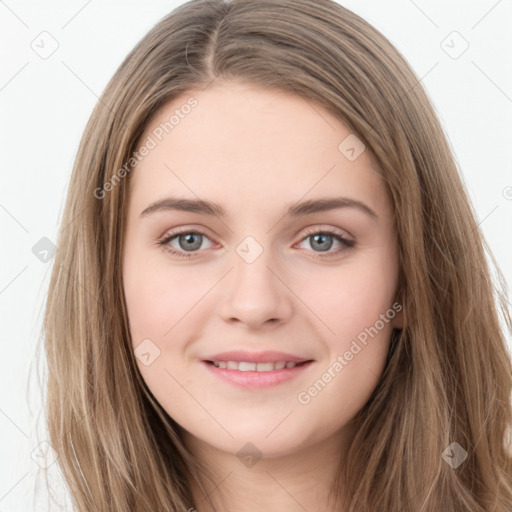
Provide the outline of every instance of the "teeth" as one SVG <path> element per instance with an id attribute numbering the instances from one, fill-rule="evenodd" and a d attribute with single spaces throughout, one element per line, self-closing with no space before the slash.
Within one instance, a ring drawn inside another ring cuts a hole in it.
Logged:
<path id="1" fill-rule="evenodd" d="M 285 368 L 292 368 L 298 364 L 294 362 L 289 362 L 281 361 L 273 363 L 272 362 L 264 363 L 243 362 L 231 361 L 214 361 L 213 365 L 220 368 L 225 368 L 230 370 L 249 371 L 254 371 L 263 372 L 277 370 Z"/>
<path id="2" fill-rule="evenodd" d="M 257 363 L 243 362 L 239 362 L 238 365 L 238 370 L 241 371 L 256 371 L 257 369 Z"/>

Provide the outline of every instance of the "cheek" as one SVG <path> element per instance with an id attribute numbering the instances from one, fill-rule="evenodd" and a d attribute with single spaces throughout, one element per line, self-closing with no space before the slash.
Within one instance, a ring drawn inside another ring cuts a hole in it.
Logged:
<path id="1" fill-rule="evenodd" d="M 126 258 L 123 271 L 124 290 L 133 348 L 136 358 L 136 363 L 144 380 L 159 402 L 165 405 L 166 411 L 175 411 L 188 398 L 183 387 L 190 388 L 185 361 L 180 358 L 184 344 L 179 340 L 186 340 L 192 328 L 191 321 L 194 317 L 190 313 L 207 290 L 204 278 L 200 280 L 196 273 L 186 272 L 181 269 L 171 268 L 162 261 L 151 261 L 138 255 L 135 250 Z"/>
<path id="2" fill-rule="evenodd" d="M 325 417 L 325 412 L 329 409 L 331 418 L 327 423 L 334 429 L 354 416 L 367 402 L 381 378 L 389 348 L 392 329 L 392 320 L 397 314 L 393 308 L 395 285 L 392 268 L 385 271 L 376 267 L 364 265 L 356 273 L 355 268 L 332 275 L 330 283 L 320 290 L 317 284 L 309 286 L 311 304 L 323 322 L 320 332 L 327 333 L 322 336 L 328 355 L 321 362 L 316 370 L 297 396 L 297 401 L 306 412 L 312 416 Z M 326 324 L 330 332 L 325 329 Z"/>
<path id="3" fill-rule="evenodd" d="M 208 289 L 205 282 L 204 275 L 200 276 L 197 272 L 185 271 L 179 268 L 172 268 L 162 260 L 150 262 L 143 258 L 137 258 L 137 254 L 132 254 L 126 260 L 124 266 L 124 290 L 133 341 L 134 346 L 144 338 L 162 339 L 169 330 L 194 307 Z"/>
<path id="4" fill-rule="evenodd" d="M 389 322 L 380 323 L 381 315 L 386 315 L 385 320 L 391 320 L 395 315 L 393 310 L 390 311 L 395 299 L 398 271 L 396 260 L 382 250 L 375 250 L 338 267 L 324 268 L 313 277 L 306 275 L 297 276 L 297 294 L 302 297 L 307 297 L 306 303 L 324 324 L 323 332 L 330 332 L 331 336 L 325 338 L 335 340 L 342 348 L 346 342 L 372 326 L 377 322 L 379 330 L 390 333 Z"/>

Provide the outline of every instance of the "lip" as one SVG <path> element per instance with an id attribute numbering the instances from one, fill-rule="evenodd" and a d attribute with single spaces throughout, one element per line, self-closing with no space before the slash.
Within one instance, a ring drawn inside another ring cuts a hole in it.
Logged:
<path id="1" fill-rule="evenodd" d="M 311 361 L 311 359 L 305 358 L 282 352 L 274 351 L 267 351 L 253 352 L 241 350 L 232 350 L 234 351 L 223 352 L 203 358 L 203 361 L 228 361 L 261 363 L 265 363 L 282 361 L 299 363 L 307 361 Z"/>
<path id="2" fill-rule="evenodd" d="M 307 370 L 315 361 L 280 352 L 270 351 L 255 353 L 243 351 L 232 351 L 230 352 L 225 352 L 210 356 L 201 362 L 214 376 L 226 382 L 245 389 L 257 389 L 266 388 L 278 385 L 297 377 Z M 243 371 L 217 367 L 212 364 L 212 361 L 242 361 L 258 363 L 285 361 L 298 363 L 304 363 L 294 367 L 261 372 L 255 371 Z"/>

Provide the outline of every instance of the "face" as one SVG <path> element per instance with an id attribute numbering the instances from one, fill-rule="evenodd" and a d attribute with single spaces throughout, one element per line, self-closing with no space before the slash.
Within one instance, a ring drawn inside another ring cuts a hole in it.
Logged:
<path id="1" fill-rule="evenodd" d="M 318 105 L 295 96 L 236 82 L 217 82 L 203 91 L 192 91 L 164 106 L 151 121 L 141 139 L 140 161 L 132 172 L 123 253 L 123 279 L 133 347 L 141 375 L 160 404 L 186 431 L 189 442 L 235 454 L 250 441 L 265 457 L 279 457 L 342 435 L 347 424 L 368 400 L 382 373 L 393 327 L 401 327 L 401 306 L 396 303 L 398 264 L 396 236 L 391 204 L 373 158 L 345 124 Z M 242 350 L 244 354 L 218 354 Z"/>

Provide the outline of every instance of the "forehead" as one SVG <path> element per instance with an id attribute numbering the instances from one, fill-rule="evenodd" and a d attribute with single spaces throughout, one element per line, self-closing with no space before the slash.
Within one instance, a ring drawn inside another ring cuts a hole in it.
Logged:
<path id="1" fill-rule="evenodd" d="M 375 208 L 387 208 L 383 180 L 370 152 L 342 121 L 310 100 L 281 91 L 265 89 L 239 82 L 214 83 L 203 91 L 192 90 L 175 98 L 163 106 L 151 120 L 140 140 L 139 146 L 152 147 L 132 171 L 131 199 L 140 206 L 167 194 L 203 197 L 226 204 L 260 201 L 260 206 L 293 201 L 311 196 L 346 195 L 372 203 Z"/>

